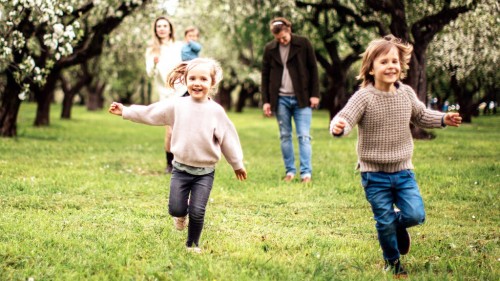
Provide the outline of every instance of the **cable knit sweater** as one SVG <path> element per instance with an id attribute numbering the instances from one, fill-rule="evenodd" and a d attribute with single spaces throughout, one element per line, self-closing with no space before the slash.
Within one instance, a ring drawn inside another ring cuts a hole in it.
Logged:
<path id="1" fill-rule="evenodd" d="M 423 103 L 419 100 L 411 87 L 399 82 L 395 85 L 397 89 L 395 93 L 383 92 L 370 85 L 357 91 L 350 99 L 347 104 L 331 121 L 330 132 L 332 132 L 333 125 L 342 119 L 346 124 L 343 135 L 347 135 L 358 123 L 358 141 L 357 145 L 358 159 L 358 166 L 361 172 L 386 172 L 390 173 L 413 168 L 411 160 L 414 146 L 410 128 L 410 123 L 423 128 L 435 128 L 442 127 L 442 119 L 445 114 L 437 111 L 427 109 Z"/>
<path id="2" fill-rule="evenodd" d="M 148 106 L 138 105 L 133 105 L 129 107 L 124 107 L 122 113 L 123 119 L 130 120 L 134 122 L 157 126 L 166 125 L 172 126 L 172 130 L 171 151 L 174 155 L 174 160 L 179 163 L 195 167 L 213 167 L 220 159 L 222 153 L 230 165 L 236 170 L 243 168 L 243 154 L 237 132 L 233 124 L 228 117 L 222 107 L 211 99 L 201 102 L 197 101 L 190 97 L 181 97 L 158 102 Z"/>

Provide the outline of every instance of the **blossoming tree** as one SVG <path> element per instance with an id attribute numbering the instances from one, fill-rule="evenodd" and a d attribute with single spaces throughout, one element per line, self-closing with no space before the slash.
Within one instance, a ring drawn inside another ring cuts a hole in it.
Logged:
<path id="1" fill-rule="evenodd" d="M 104 38 L 122 22 L 123 18 L 150 1 L 146 0 L 110 0 L 106 1 L 70 0 L 61 1 L 55 0 L 0 0 L 0 63 L 1 90 L 0 101 L 0 136 L 7 137 L 16 136 L 17 132 L 16 127 L 17 117 L 21 101 L 27 97 L 29 92 L 33 92 L 38 105 L 35 125 L 48 125 L 50 104 L 52 100 L 56 82 L 63 69 L 82 63 L 102 53 Z"/>

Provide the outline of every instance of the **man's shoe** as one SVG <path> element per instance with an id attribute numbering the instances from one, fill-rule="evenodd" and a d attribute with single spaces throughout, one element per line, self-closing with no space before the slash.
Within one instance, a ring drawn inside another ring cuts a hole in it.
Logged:
<path id="1" fill-rule="evenodd" d="M 311 183 L 312 180 L 311 177 L 305 177 L 301 179 L 301 182 L 305 184 L 310 183 Z"/>
<path id="2" fill-rule="evenodd" d="M 294 175 L 292 174 L 288 174 L 282 179 L 286 182 L 290 182 L 294 179 Z"/>
<path id="3" fill-rule="evenodd" d="M 184 217 L 173 217 L 174 221 L 174 225 L 176 229 L 180 231 L 184 230 L 187 226 L 189 222 L 188 216 L 187 215 Z"/>
<path id="4" fill-rule="evenodd" d="M 411 238 L 406 228 L 402 227 L 398 227 L 396 233 L 397 233 L 397 237 L 398 249 L 401 255 L 406 255 L 410 251 L 411 243 Z"/>
<path id="5" fill-rule="evenodd" d="M 387 272 L 391 272 L 396 279 L 403 278 L 403 279 L 408 277 L 408 275 L 406 271 L 402 265 L 401 264 L 399 259 L 395 259 L 397 260 L 391 261 L 386 260 L 385 263 L 384 271 Z"/>

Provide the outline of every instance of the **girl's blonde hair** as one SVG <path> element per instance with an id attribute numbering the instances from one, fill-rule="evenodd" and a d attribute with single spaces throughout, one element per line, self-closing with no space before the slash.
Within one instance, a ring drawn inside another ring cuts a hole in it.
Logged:
<path id="1" fill-rule="evenodd" d="M 211 90 L 210 94 L 213 95 L 215 94 L 215 90 L 217 86 L 223 77 L 223 72 L 219 62 L 214 59 L 210 58 L 196 58 L 189 61 L 185 61 L 178 64 L 167 76 L 167 85 L 173 89 L 175 85 L 180 83 L 186 85 L 187 78 L 188 72 L 196 66 L 203 64 L 209 64 L 211 67 L 210 71 L 211 83 Z"/>
<path id="2" fill-rule="evenodd" d="M 362 81 L 361 87 L 364 88 L 370 84 L 374 84 L 374 76 L 370 73 L 373 69 L 373 65 L 375 60 L 378 56 L 387 54 L 393 47 L 396 47 L 398 51 L 401 70 L 399 79 L 403 79 L 406 77 L 406 73 L 409 67 L 409 63 L 411 58 L 411 54 L 413 50 L 413 46 L 392 35 L 387 35 L 382 38 L 376 39 L 370 42 L 366 50 L 363 54 L 362 65 L 359 74 L 356 78 Z"/>
<path id="3" fill-rule="evenodd" d="M 153 34 L 152 39 L 150 45 L 150 50 L 151 54 L 160 55 L 161 41 L 157 34 L 156 25 L 159 20 L 166 20 L 168 23 L 170 30 L 170 36 L 169 41 L 175 42 L 175 31 L 173 26 L 166 16 L 158 16 L 153 23 Z"/>

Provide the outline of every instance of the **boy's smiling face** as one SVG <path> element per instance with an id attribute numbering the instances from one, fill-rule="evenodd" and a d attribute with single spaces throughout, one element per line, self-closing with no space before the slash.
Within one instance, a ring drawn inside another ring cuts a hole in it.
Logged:
<path id="1" fill-rule="evenodd" d="M 185 37 L 186 42 L 193 41 L 198 41 L 199 33 L 198 31 L 191 31 L 187 33 Z"/>
<path id="2" fill-rule="evenodd" d="M 398 49 L 396 47 L 392 47 L 386 54 L 381 54 L 377 57 L 375 59 L 373 63 L 373 67 L 369 74 L 374 75 L 375 88 L 382 91 L 387 92 L 394 90 L 393 86 L 395 82 L 399 79 L 401 71 L 401 66 L 400 62 Z"/>

